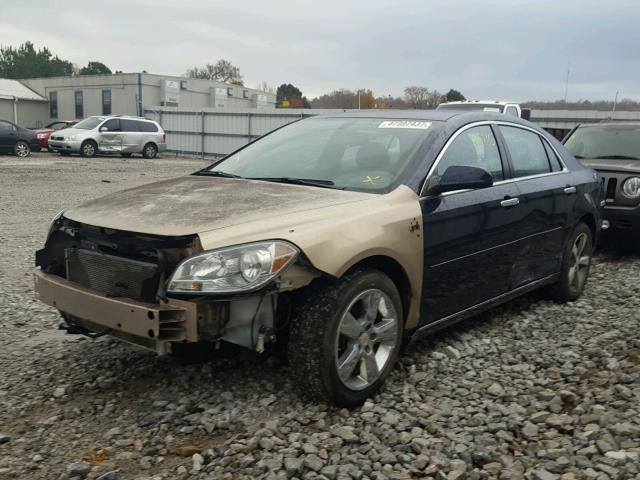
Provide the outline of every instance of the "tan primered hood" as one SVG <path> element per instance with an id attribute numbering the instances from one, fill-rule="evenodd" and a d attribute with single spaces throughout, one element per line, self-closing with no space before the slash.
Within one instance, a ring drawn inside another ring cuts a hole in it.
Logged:
<path id="1" fill-rule="evenodd" d="M 198 176 L 186 176 L 129 189 L 90 201 L 65 211 L 64 217 L 86 224 L 121 230 L 160 235 L 182 235 L 195 234 L 283 215 L 369 199 L 372 194 L 323 188 L 238 179 Z"/>

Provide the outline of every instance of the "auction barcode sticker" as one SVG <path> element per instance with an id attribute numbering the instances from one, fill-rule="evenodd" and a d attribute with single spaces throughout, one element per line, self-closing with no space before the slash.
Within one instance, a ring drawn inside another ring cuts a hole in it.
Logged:
<path id="1" fill-rule="evenodd" d="M 378 128 L 385 128 L 408 129 L 428 129 L 432 122 L 419 121 L 395 120 L 393 121 L 384 121 L 379 124 Z"/>

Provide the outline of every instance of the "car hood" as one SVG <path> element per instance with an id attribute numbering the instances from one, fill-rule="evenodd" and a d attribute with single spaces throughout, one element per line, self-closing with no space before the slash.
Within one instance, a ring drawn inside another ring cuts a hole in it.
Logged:
<path id="1" fill-rule="evenodd" d="M 369 199 L 378 195 L 367 193 L 260 181 L 191 175 L 132 188 L 90 201 L 65 211 L 63 216 L 77 222 L 119 230 L 166 236 L 176 236 L 196 234 L 249 222 L 279 217 L 283 215 Z"/>
<path id="2" fill-rule="evenodd" d="M 594 159 L 582 158 L 578 160 L 584 165 L 598 171 L 617 171 L 635 173 L 640 173 L 640 160 L 603 159 Z"/>
<path id="3" fill-rule="evenodd" d="M 56 131 L 56 133 L 61 135 L 64 136 L 72 135 L 85 134 L 91 130 L 84 129 L 70 128 L 67 128 Z"/>

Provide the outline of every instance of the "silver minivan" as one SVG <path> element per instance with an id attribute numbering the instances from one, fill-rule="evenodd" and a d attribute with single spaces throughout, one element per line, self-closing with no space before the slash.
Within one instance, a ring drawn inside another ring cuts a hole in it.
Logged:
<path id="1" fill-rule="evenodd" d="M 73 153 L 78 153 L 85 157 L 93 157 L 99 153 L 118 153 L 123 156 L 128 157 L 135 153 L 140 153 L 146 158 L 155 158 L 158 153 L 166 150 L 166 134 L 162 128 L 157 122 L 138 117 L 116 116 L 92 116 L 81 121 L 71 128 L 60 130 L 51 135 L 48 142 L 49 150 L 58 152 L 62 155 L 69 155 Z"/>

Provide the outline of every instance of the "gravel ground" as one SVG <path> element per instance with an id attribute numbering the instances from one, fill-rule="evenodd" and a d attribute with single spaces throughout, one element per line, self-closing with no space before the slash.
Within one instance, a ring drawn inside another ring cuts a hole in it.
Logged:
<path id="1" fill-rule="evenodd" d="M 640 479 L 640 257 L 607 250 L 599 255 L 586 293 L 579 302 L 561 305 L 530 295 L 456 326 L 414 346 L 404 357 L 382 393 L 351 412 L 308 403 L 293 393 L 286 367 L 274 356 L 245 353 L 187 365 L 104 338 L 96 341 L 59 332 L 57 312 L 33 300 L 31 273 L 34 251 L 42 245 L 50 218 L 65 206 L 120 189 L 193 171 L 204 162 L 169 158 L 154 160 L 107 158 L 88 160 L 36 154 L 30 158 L 0 157 L 0 241 L 2 257 L 0 268 L 0 346 L 0 478 L 49 479 L 238 479 L 242 478 L 383 479 L 430 478 L 442 480 L 479 479 Z"/>

